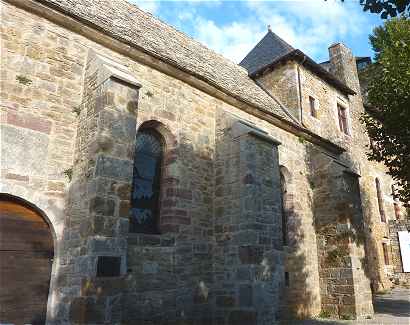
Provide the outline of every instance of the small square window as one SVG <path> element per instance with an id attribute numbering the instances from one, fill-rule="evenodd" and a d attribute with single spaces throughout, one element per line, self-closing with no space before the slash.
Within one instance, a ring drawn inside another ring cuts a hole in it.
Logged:
<path id="1" fill-rule="evenodd" d="M 97 268 L 97 277 L 113 277 L 120 276 L 121 257 L 113 256 L 100 256 L 98 257 Z"/>
<path id="2" fill-rule="evenodd" d="M 317 117 L 317 108 L 316 99 L 311 96 L 309 96 L 310 113 L 312 117 L 318 118 Z"/>

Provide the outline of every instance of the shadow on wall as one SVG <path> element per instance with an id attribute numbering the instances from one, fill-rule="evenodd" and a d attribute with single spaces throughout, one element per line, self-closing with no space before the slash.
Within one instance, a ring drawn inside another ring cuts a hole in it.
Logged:
<path id="1" fill-rule="evenodd" d="M 285 267 L 285 277 L 284 286 L 282 290 L 282 296 L 280 312 L 278 318 L 282 320 L 297 319 L 312 317 L 314 313 L 314 300 L 318 299 L 308 288 L 308 279 L 309 275 L 305 269 L 309 262 L 306 256 L 305 237 L 305 230 L 302 224 L 302 218 L 306 217 L 302 211 L 302 207 L 298 200 L 297 179 L 297 175 L 293 175 L 284 165 L 280 167 L 281 176 L 282 198 L 282 212 L 283 216 L 282 223 L 284 225 L 283 236 Z"/>
<path id="2" fill-rule="evenodd" d="M 364 251 L 370 251 L 374 248 L 370 244 L 363 214 L 363 203 L 368 201 L 367 197 L 363 200 L 359 182 L 359 176 L 352 172 L 354 164 L 350 157 L 344 157 L 343 164 L 325 154 L 309 143 L 306 147 L 307 152 L 306 161 L 309 170 L 309 182 L 313 191 L 314 226 L 316 232 L 319 258 L 319 272 L 322 295 L 322 316 L 344 319 L 354 319 L 359 316 L 366 317 L 372 314 L 371 303 L 372 299 L 370 290 L 365 290 L 369 287 L 367 281 L 373 278 Z M 357 267 L 359 262 L 361 267 Z"/>

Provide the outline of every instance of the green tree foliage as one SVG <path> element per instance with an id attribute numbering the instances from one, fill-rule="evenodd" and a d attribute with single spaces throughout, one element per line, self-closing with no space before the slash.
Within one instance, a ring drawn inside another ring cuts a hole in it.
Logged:
<path id="1" fill-rule="evenodd" d="M 384 163 L 387 167 L 390 174 L 400 187 L 398 193 L 401 201 L 410 205 L 410 20 L 404 17 L 387 20 L 384 25 L 374 29 L 373 33 L 370 37 L 370 41 L 375 52 L 375 63 L 369 67 L 370 76 L 368 92 L 368 100 L 370 107 L 362 118 L 372 142 L 368 156 L 370 160 Z"/>
<path id="2" fill-rule="evenodd" d="M 360 5 L 362 5 L 364 11 L 369 11 L 373 13 L 381 14 L 381 18 L 384 19 L 395 17 L 401 14 L 409 15 L 410 11 L 410 0 L 360 0 Z M 340 0 L 343 2 L 346 0 Z"/>
<path id="3" fill-rule="evenodd" d="M 363 11 L 369 11 L 373 13 L 381 14 L 381 18 L 384 19 L 391 17 L 395 17 L 403 13 L 409 13 L 410 9 L 410 0 L 360 0 L 360 3 L 363 7 Z"/>

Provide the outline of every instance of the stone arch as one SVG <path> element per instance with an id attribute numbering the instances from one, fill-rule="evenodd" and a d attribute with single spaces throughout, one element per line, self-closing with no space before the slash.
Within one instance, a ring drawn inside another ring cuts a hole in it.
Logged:
<path id="1" fill-rule="evenodd" d="M 137 130 L 137 132 L 144 129 L 153 129 L 157 132 L 163 137 L 164 141 L 165 151 L 168 151 L 176 148 L 177 144 L 176 138 L 174 135 L 165 124 L 157 120 L 148 120 L 141 123 Z"/>
<path id="2" fill-rule="evenodd" d="M 279 169 L 280 173 L 281 194 L 282 200 L 282 227 L 283 245 L 288 247 L 289 243 L 289 220 L 291 207 L 292 203 L 291 188 L 292 180 L 292 176 L 290 172 L 286 166 L 280 165 Z"/>
<path id="3" fill-rule="evenodd" d="M 161 176 L 159 205 L 159 217 L 158 224 L 159 232 L 162 233 L 173 232 L 176 228 L 168 225 L 166 220 L 163 217 L 173 213 L 172 210 L 174 202 L 168 198 L 177 185 L 179 181 L 178 177 L 175 173 L 176 168 L 171 168 L 171 165 L 176 163 L 177 157 L 177 149 L 178 143 L 176 137 L 165 124 L 157 120 L 148 120 L 141 123 L 137 130 L 137 133 L 143 130 L 151 129 L 158 133 L 162 137 L 163 143 L 163 158 L 161 170 Z"/>
<path id="4" fill-rule="evenodd" d="M 15 189 L 13 192 L 6 182 L 1 188 L 0 197 L 0 201 L 11 201 L 32 210 L 42 218 L 48 226 L 53 242 L 53 253 L 48 294 L 47 303 L 46 323 L 48 323 L 50 319 L 54 318 L 56 306 L 58 305 L 56 290 L 57 290 L 56 283 L 58 272 L 58 268 L 60 256 L 60 243 L 62 235 L 63 213 L 63 208 L 61 207 L 52 200 L 32 190 L 20 187 Z M 61 227 L 57 227 L 60 223 Z"/>

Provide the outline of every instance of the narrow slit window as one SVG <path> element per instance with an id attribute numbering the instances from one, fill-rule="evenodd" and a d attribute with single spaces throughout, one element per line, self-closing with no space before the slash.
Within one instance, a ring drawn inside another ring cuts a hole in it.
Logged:
<path id="1" fill-rule="evenodd" d="M 287 186 L 285 177 L 283 173 L 281 171 L 280 176 L 281 185 L 282 213 L 282 237 L 283 245 L 286 246 L 288 245 L 288 213 L 286 207 Z"/>
<path id="2" fill-rule="evenodd" d="M 384 260 L 385 265 L 390 265 L 390 263 L 388 251 L 388 245 L 386 243 L 382 243 L 383 250 Z"/>
<path id="3" fill-rule="evenodd" d="M 339 125 L 340 131 L 347 135 L 349 134 L 348 127 L 347 109 L 344 107 L 340 105 L 337 106 L 338 110 L 338 115 Z"/>
<path id="4" fill-rule="evenodd" d="M 394 211 L 396 219 L 397 220 L 399 220 L 401 217 L 400 205 L 397 203 L 395 202 L 393 203 L 394 207 Z"/>
<path id="5" fill-rule="evenodd" d="M 285 272 L 285 286 L 288 287 L 289 287 L 290 283 L 290 281 L 289 272 Z"/>
<path id="6" fill-rule="evenodd" d="M 379 179 L 377 177 L 375 180 L 377 195 L 378 205 L 381 222 L 386 222 L 386 220 L 384 208 L 384 202 L 383 200 L 381 188 Z"/>
<path id="7" fill-rule="evenodd" d="M 137 133 L 134 159 L 133 180 L 132 184 L 131 203 L 130 232 L 145 233 L 155 234 L 159 232 L 158 226 L 159 218 L 159 205 L 160 193 L 161 173 L 163 157 L 163 143 L 161 135 L 157 131 L 150 129 L 143 129 Z"/>
<path id="8" fill-rule="evenodd" d="M 317 118 L 317 114 L 316 99 L 310 96 L 309 97 L 310 113 L 311 116 L 315 118 Z"/>

